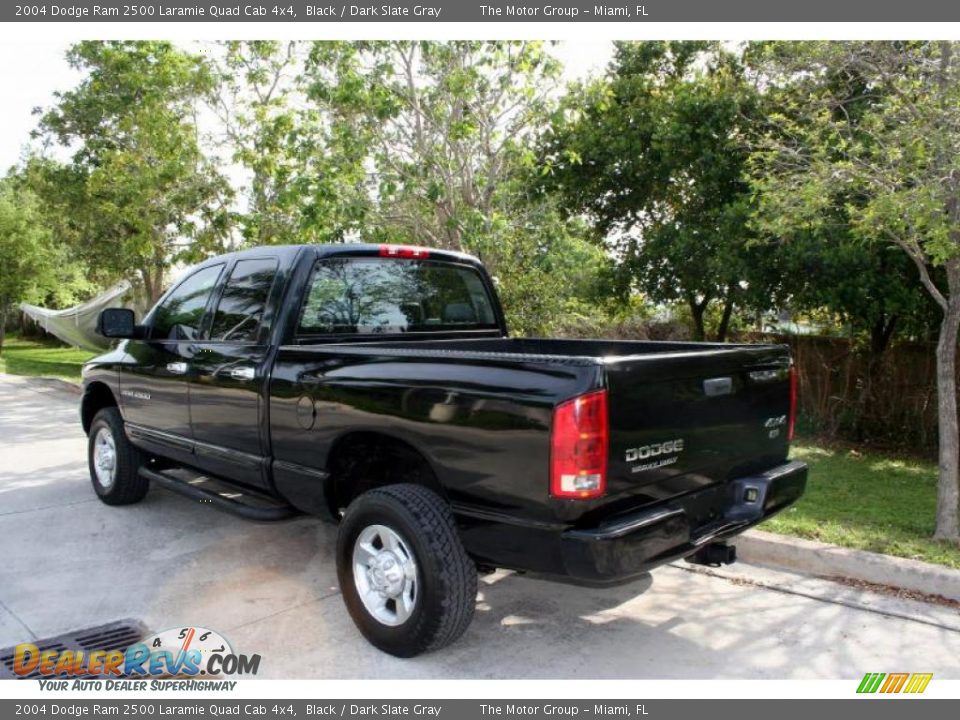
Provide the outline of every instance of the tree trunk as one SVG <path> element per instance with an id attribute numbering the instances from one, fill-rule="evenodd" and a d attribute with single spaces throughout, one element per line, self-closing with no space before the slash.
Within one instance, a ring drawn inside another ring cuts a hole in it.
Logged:
<path id="1" fill-rule="evenodd" d="M 881 366 L 881 361 L 889 344 L 898 321 L 898 316 L 894 315 L 889 317 L 882 315 L 871 328 L 871 336 L 866 365 L 863 376 L 863 385 L 856 402 L 853 431 L 855 439 L 859 442 L 863 442 L 865 438 L 864 420 L 870 411 L 877 372 Z"/>
<path id="2" fill-rule="evenodd" d="M 731 291 L 726 298 L 720 322 L 716 334 L 716 342 L 726 342 L 728 332 L 734 303 Z"/>
<path id="3" fill-rule="evenodd" d="M 689 304 L 691 310 L 694 327 L 694 341 L 704 341 L 706 336 L 704 322 L 704 316 L 707 305 L 706 301 L 698 303 L 692 299 Z"/>
<path id="4" fill-rule="evenodd" d="M 148 309 L 153 307 L 159 299 L 163 292 L 163 277 L 164 271 L 163 267 L 149 267 L 141 270 L 140 273 L 143 284 L 144 293 L 146 297 L 146 308 Z"/>
<path id="5" fill-rule="evenodd" d="M 958 328 L 960 324 L 960 299 L 952 296 L 941 325 L 936 354 L 938 400 L 939 468 L 937 515 L 934 539 L 960 541 L 960 507 L 960 482 L 958 476 L 960 457 L 960 443 L 957 408 L 956 367 Z"/>

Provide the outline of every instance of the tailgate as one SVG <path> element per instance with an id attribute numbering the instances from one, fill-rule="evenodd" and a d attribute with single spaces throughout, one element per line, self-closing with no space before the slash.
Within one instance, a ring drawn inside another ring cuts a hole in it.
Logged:
<path id="1" fill-rule="evenodd" d="M 785 346 L 757 345 L 607 359 L 606 366 L 609 395 L 609 450 L 607 500 L 661 500 L 768 468 L 786 459 L 788 449 L 788 418 L 790 410 L 789 349 Z"/>

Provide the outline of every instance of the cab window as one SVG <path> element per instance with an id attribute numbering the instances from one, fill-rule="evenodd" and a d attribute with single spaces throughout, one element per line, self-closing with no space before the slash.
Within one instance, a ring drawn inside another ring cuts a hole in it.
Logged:
<path id="1" fill-rule="evenodd" d="M 298 323 L 297 335 L 360 334 L 393 334 L 417 332 L 464 331 L 495 329 L 497 325 L 492 302 L 486 285 L 477 270 L 469 266 L 445 262 L 376 258 L 340 258 L 320 260 L 314 270 Z"/>
<path id="2" fill-rule="evenodd" d="M 211 293 L 215 286 L 223 269 L 223 263 L 198 270 L 183 280 L 177 288 L 168 295 L 157 309 L 153 318 L 150 336 L 152 340 L 195 340 L 199 337 L 202 321 Z"/>
<path id="3" fill-rule="evenodd" d="M 232 270 L 219 302 L 214 318 L 210 336 L 210 340 L 249 343 L 257 341 L 264 310 L 277 273 L 278 261 L 274 258 L 258 258 L 238 261 Z"/>

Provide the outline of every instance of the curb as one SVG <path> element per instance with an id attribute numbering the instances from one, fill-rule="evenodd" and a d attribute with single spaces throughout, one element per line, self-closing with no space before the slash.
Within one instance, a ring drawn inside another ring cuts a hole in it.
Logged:
<path id="1" fill-rule="evenodd" d="M 960 601 L 960 571 L 924 562 L 846 548 L 815 541 L 779 535 L 758 530 L 751 530 L 735 539 L 739 560 L 754 564 L 770 566 L 828 578 L 837 576 L 870 583 L 909 590 L 930 595 L 938 595 L 951 600 Z"/>

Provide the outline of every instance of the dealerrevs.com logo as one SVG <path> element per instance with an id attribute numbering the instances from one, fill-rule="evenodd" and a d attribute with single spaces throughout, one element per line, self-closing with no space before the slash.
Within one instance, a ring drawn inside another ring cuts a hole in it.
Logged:
<path id="1" fill-rule="evenodd" d="M 163 631 L 121 650 L 101 650 L 41 649 L 33 643 L 21 643 L 14 648 L 13 672 L 20 677 L 38 673 L 44 677 L 90 678 L 185 677 L 189 678 L 243 675 L 255 675 L 258 671 L 261 658 L 259 654 L 249 655 L 236 653 L 228 641 L 217 632 L 202 627 L 181 627 Z"/>

